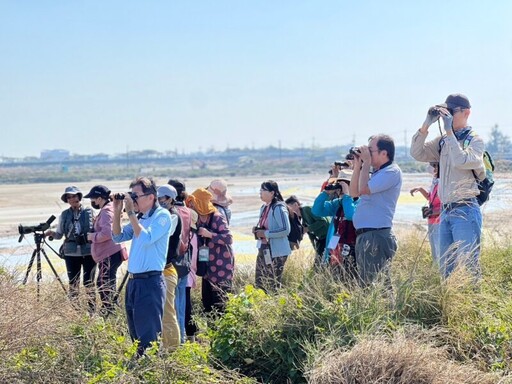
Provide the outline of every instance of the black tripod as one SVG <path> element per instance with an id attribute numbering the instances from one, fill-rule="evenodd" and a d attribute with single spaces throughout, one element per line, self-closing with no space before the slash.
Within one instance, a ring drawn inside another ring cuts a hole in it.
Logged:
<path id="1" fill-rule="evenodd" d="M 37 286 L 37 296 L 39 299 L 40 291 L 40 283 L 42 279 L 42 275 L 41 254 L 42 253 L 47 262 L 50 267 L 56 278 L 59 282 L 65 292 L 67 293 L 67 290 L 48 257 L 44 249 L 40 244 L 46 244 L 52 249 L 54 253 L 58 254 L 52 247 L 47 244 L 44 238 L 44 233 L 40 233 L 34 232 L 34 238 L 36 246 L 33 252 L 27 268 L 27 270 L 23 282 L 24 286 L 26 284 L 32 267 L 35 259 L 36 261 L 36 266 L 37 270 L 36 274 Z"/>

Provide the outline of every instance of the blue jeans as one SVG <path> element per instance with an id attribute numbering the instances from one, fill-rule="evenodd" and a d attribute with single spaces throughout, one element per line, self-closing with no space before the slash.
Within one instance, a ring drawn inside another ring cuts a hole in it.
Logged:
<path id="1" fill-rule="evenodd" d="M 440 264 L 440 240 L 439 236 L 440 224 L 438 223 L 436 224 L 428 224 L 428 236 L 431 250 L 431 254 L 433 259 L 437 266 L 441 265 Z"/>
<path id="2" fill-rule="evenodd" d="M 175 294 L 175 307 L 178 320 L 178 324 L 180 329 L 181 343 L 184 343 L 186 338 L 185 325 L 185 320 L 186 298 L 186 287 L 188 278 L 188 274 L 178 279 L 178 283 L 176 287 Z"/>
<path id="3" fill-rule="evenodd" d="M 479 259 L 480 251 L 482 220 L 482 215 L 478 203 L 475 201 L 452 209 L 443 209 L 441 215 L 439 232 L 440 246 L 440 264 L 441 272 L 446 279 L 453 272 L 457 266 L 462 265 L 466 266 L 476 279 L 480 279 L 481 273 Z"/>

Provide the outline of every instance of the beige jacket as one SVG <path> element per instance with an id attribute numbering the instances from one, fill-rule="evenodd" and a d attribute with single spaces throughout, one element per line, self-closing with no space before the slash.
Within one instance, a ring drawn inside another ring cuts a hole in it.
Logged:
<path id="1" fill-rule="evenodd" d="M 427 135 L 418 131 L 412 138 L 411 148 L 410 152 L 412 157 L 418 161 L 425 162 L 439 162 L 440 175 L 439 182 L 439 195 L 440 199 L 443 204 L 451 203 L 474 197 L 479 194 L 478 187 L 473 174 L 472 170 L 474 170 L 479 180 L 485 179 L 485 170 L 483 160 L 484 144 L 482 139 L 476 134 L 472 139 L 466 149 L 462 150 L 462 141 L 458 142 L 454 135 L 446 136 L 444 144 L 439 154 L 439 148 L 440 136 L 429 142 L 425 142 Z"/>

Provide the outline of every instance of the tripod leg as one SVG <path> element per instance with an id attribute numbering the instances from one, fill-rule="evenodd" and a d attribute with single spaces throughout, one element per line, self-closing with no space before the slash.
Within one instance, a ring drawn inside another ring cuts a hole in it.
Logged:
<path id="1" fill-rule="evenodd" d="M 25 276 L 23 282 L 24 286 L 27 283 L 28 277 L 30 273 L 32 267 L 36 254 L 37 250 L 36 252 L 35 248 L 33 252 L 27 268 Z"/>
<path id="2" fill-rule="evenodd" d="M 129 273 L 127 270 L 119 287 L 113 298 L 113 302 L 116 303 L 118 302 L 118 299 L 125 285 L 129 275 Z"/>
<path id="3" fill-rule="evenodd" d="M 37 279 L 36 277 L 37 283 L 37 297 L 39 301 L 40 291 L 40 285 L 42 278 L 42 269 L 41 262 L 40 249 L 41 251 L 39 244 L 36 251 L 37 273 Z"/>
<path id="4" fill-rule="evenodd" d="M 65 286 L 59 276 L 51 262 L 48 257 L 44 249 L 41 249 L 41 253 L 42 252 L 52 271 L 54 275 L 59 282 L 65 293 L 67 293 L 67 290 Z"/>

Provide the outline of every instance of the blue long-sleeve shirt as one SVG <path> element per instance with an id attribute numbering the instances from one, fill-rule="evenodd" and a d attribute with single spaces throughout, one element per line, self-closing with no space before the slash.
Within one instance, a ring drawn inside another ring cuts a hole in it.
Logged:
<path id="1" fill-rule="evenodd" d="M 130 254 L 128 262 L 128 271 L 131 273 L 141 273 L 151 271 L 163 271 L 166 263 L 167 249 L 172 227 L 171 215 L 168 210 L 158 206 L 150 217 L 145 214 L 139 221 L 143 228 L 138 237 L 134 237 L 134 232 L 131 223 L 123 227 L 120 234 L 113 236 L 113 240 L 118 243 L 131 240 Z"/>

